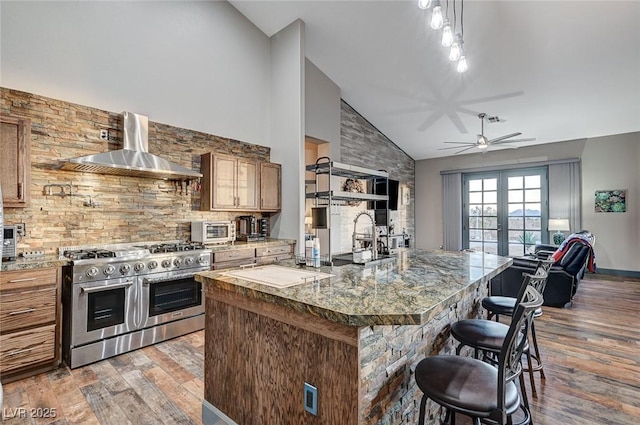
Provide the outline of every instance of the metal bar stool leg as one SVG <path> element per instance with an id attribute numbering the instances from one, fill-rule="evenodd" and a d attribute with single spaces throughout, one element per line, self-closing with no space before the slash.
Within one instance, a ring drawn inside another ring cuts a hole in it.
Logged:
<path id="1" fill-rule="evenodd" d="M 537 338 L 535 328 L 535 319 L 534 319 L 531 326 L 532 342 L 534 350 L 534 354 L 533 357 L 537 363 L 535 367 L 534 366 L 534 371 L 539 371 L 541 375 L 541 379 L 546 379 L 543 367 L 540 353 L 537 341 Z"/>
<path id="2" fill-rule="evenodd" d="M 421 400 L 419 414 L 418 425 L 424 425 L 425 421 L 425 414 L 427 397 L 423 395 L 422 399 Z"/>

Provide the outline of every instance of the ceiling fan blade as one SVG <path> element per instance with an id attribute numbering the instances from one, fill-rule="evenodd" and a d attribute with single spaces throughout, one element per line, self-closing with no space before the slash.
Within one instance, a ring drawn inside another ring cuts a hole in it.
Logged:
<path id="1" fill-rule="evenodd" d="M 537 139 L 535 138 L 524 138 L 520 139 L 516 139 L 506 140 L 501 142 L 497 142 L 497 144 L 506 143 L 512 143 L 525 142 L 534 141 Z M 495 142 L 494 144 L 496 144 Z"/>
<path id="2" fill-rule="evenodd" d="M 465 146 L 450 146 L 452 147 L 447 147 L 436 149 L 439 150 L 444 150 L 455 149 L 459 149 Z M 475 147 L 475 144 L 471 145 L 470 143 L 469 147 Z"/>
<path id="3" fill-rule="evenodd" d="M 518 133 L 514 133 L 502 136 L 488 141 L 488 144 L 493 144 L 500 141 L 513 137 L 518 136 L 522 134 L 521 132 L 516 132 Z"/>
<path id="4" fill-rule="evenodd" d="M 475 148 L 475 146 L 472 146 L 465 148 L 459 151 L 454 153 L 456 155 L 469 150 Z"/>
<path id="5" fill-rule="evenodd" d="M 495 143 L 501 148 L 517 149 L 521 146 L 514 145 L 510 145 L 505 141 L 506 142 Z"/>
<path id="6" fill-rule="evenodd" d="M 444 142 L 442 143 L 456 144 L 460 144 L 475 145 L 475 143 L 473 142 L 460 142 L 450 141 L 448 142 Z"/>

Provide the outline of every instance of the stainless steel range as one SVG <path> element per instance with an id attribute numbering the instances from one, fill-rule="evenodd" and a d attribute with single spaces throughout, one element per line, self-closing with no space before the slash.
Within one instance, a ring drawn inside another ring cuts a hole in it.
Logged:
<path id="1" fill-rule="evenodd" d="M 63 267 L 63 357 L 69 367 L 74 368 L 198 330 L 204 329 L 204 298 L 201 284 L 194 279 L 195 273 L 210 269 L 212 251 L 200 244 L 172 241 L 146 244 L 129 244 L 60 248 L 60 256 L 71 260 L 71 265 Z"/>

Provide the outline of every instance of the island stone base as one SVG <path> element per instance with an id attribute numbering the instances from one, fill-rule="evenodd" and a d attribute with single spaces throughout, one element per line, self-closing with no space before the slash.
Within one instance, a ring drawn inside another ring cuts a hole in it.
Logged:
<path id="1" fill-rule="evenodd" d="M 479 301 L 486 295 L 488 280 L 483 279 L 430 310 L 429 320 L 419 325 L 381 325 L 358 327 L 341 324 L 272 303 L 250 298 L 210 285 L 206 285 L 205 364 L 205 401 L 203 405 L 203 421 L 209 423 L 206 417 L 213 418 L 210 412 L 219 411 L 214 424 L 235 423 L 242 425 L 263 424 L 294 425 L 332 425 L 415 424 L 422 394 L 415 384 L 413 373 L 417 364 L 424 356 L 455 352 L 455 345 L 450 336 L 450 324 L 458 320 L 481 316 Z M 304 385 L 305 381 L 318 389 L 318 415 L 314 416 L 304 410 Z M 442 412 L 436 404 L 428 403 L 427 423 L 439 423 Z"/>

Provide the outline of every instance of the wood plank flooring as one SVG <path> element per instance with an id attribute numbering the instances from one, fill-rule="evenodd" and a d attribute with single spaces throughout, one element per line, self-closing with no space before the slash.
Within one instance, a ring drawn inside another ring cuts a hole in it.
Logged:
<path id="1" fill-rule="evenodd" d="M 589 275 L 582 282 L 572 307 L 563 309 L 545 307 L 543 316 L 535 320 L 547 379 L 543 381 L 536 377 L 538 399 L 531 399 L 533 417 L 535 425 L 635 425 L 640 423 L 640 280 L 599 275 Z M 63 367 L 50 372 L 4 385 L 3 424 L 14 425 L 115 424 L 200 424 L 203 390 L 203 359 L 204 333 L 201 331 L 74 370 Z M 32 417 L 31 409 L 43 416 L 55 408 L 55 417 Z M 19 418 L 19 408 L 24 408 L 25 415 Z M 458 423 L 469 423 L 460 416 Z"/>

